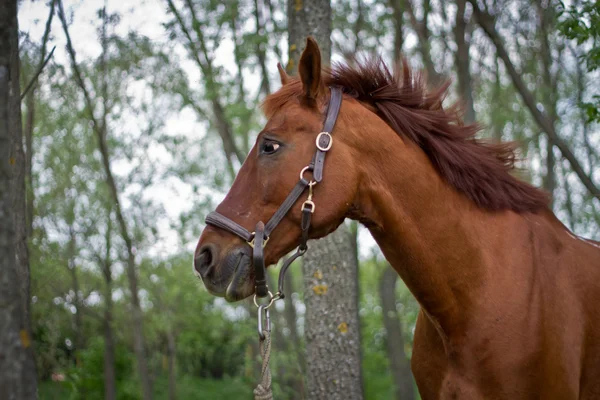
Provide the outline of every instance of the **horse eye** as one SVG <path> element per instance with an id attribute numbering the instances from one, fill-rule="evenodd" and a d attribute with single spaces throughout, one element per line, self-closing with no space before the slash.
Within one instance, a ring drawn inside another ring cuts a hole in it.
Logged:
<path id="1" fill-rule="evenodd" d="M 281 145 L 278 143 L 273 141 L 267 140 L 263 142 L 261 150 L 261 153 L 266 154 L 272 154 L 276 152 L 280 147 Z"/>

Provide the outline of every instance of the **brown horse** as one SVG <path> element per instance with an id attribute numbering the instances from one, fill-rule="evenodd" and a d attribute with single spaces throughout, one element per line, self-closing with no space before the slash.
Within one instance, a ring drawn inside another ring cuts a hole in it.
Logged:
<path id="1" fill-rule="evenodd" d="M 313 188 L 315 208 L 309 238 L 321 238 L 336 229 L 345 218 L 356 219 L 365 225 L 422 307 L 415 331 L 412 368 L 422 399 L 600 399 L 600 244 L 574 236 L 547 208 L 547 195 L 510 174 L 515 157 L 511 145 L 486 143 L 475 138 L 478 127 L 462 124 L 458 107 L 442 108 L 442 101 L 449 85 L 429 93 L 423 81 L 405 65 L 396 77 L 378 60 L 321 71 L 320 52 L 315 42 L 309 39 L 299 64 L 300 79 L 287 77 L 280 67 L 282 88 L 264 101 L 264 112 L 269 119 L 242 167 L 232 187 L 216 211 L 252 232 L 257 221 L 267 221 L 282 203 L 315 152 L 315 139 L 321 130 L 330 97 L 328 87 L 341 87 L 344 92 L 340 115 L 331 134 L 333 141 L 321 182 Z M 242 239 L 219 227 L 209 226 L 203 231 L 195 255 L 195 268 L 211 293 L 235 301 L 254 294 L 254 279 L 249 247 Z M 302 196 L 275 229 L 263 251 L 267 265 L 276 262 L 297 244 L 301 235 L 301 205 L 307 195 Z"/>

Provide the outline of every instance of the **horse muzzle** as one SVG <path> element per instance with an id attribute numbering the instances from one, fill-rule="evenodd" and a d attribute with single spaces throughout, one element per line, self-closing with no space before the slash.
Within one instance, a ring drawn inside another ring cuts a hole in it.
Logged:
<path id="1" fill-rule="evenodd" d="M 194 262 L 194 268 L 196 273 L 202 280 L 207 290 L 212 294 L 216 296 L 223 297 L 230 302 L 240 301 L 254 293 L 254 286 L 252 274 L 252 259 L 247 246 L 241 246 L 221 256 L 217 246 L 213 244 L 208 244 L 201 247 L 197 253 Z"/>

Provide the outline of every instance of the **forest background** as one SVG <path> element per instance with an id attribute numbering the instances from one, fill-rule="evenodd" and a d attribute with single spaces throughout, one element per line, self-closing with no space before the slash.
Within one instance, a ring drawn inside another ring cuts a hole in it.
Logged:
<path id="1" fill-rule="evenodd" d="M 600 183 L 600 6 L 596 1 L 490 0 L 483 2 L 459 0 L 360 0 L 308 1 L 258 0 L 32 1 L 19 1 L 19 44 L 22 123 L 26 186 L 25 225 L 31 274 L 30 301 L 31 335 L 40 399 L 249 398 L 260 373 L 254 308 L 249 302 L 229 304 L 208 294 L 191 269 L 192 252 L 203 226 L 204 216 L 220 202 L 264 123 L 259 102 L 280 85 L 275 63 L 280 62 L 294 74 L 294 54 L 301 50 L 288 39 L 293 29 L 287 22 L 304 7 L 331 7 L 331 62 L 351 62 L 353 56 L 381 55 L 390 65 L 403 54 L 415 68 L 423 68 L 433 86 L 448 78 L 454 80 L 449 101 L 464 101 L 466 121 L 481 121 L 486 127 L 480 135 L 491 140 L 519 141 L 521 176 L 552 193 L 552 209 L 575 234 L 600 240 L 600 203 L 597 196 Z M 417 398 L 408 366 L 418 304 L 387 264 L 367 230 L 348 221 L 349 239 L 356 250 L 360 349 L 350 361 L 360 367 L 361 389 L 366 399 Z M 275 308 L 272 365 L 276 398 L 307 398 L 310 364 L 319 363 L 305 341 L 307 299 L 317 293 L 299 265 L 289 273 L 289 299 Z"/>

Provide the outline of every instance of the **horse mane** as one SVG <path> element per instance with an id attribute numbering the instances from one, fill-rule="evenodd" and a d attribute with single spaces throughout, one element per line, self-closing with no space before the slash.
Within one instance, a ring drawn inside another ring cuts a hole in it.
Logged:
<path id="1" fill-rule="evenodd" d="M 445 83 L 436 89 L 429 91 L 422 73 L 413 73 L 405 59 L 395 73 L 391 72 L 380 57 L 363 61 L 357 61 L 351 65 L 336 64 L 325 75 L 325 84 L 341 86 L 346 94 L 372 107 L 385 122 L 401 136 L 414 142 L 424 151 L 442 178 L 480 207 L 492 211 L 509 209 L 518 212 L 535 212 L 547 208 L 549 197 L 547 193 L 511 175 L 510 171 L 515 169 L 516 143 L 494 143 L 474 137 L 482 129 L 479 124 L 463 124 L 463 106 L 457 102 L 445 108 L 441 105 L 448 93 L 450 82 Z M 290 99 L 301 94 L 301 83 L 293 81 L 265 100 L 264 108 L 272 113 Z"/>

